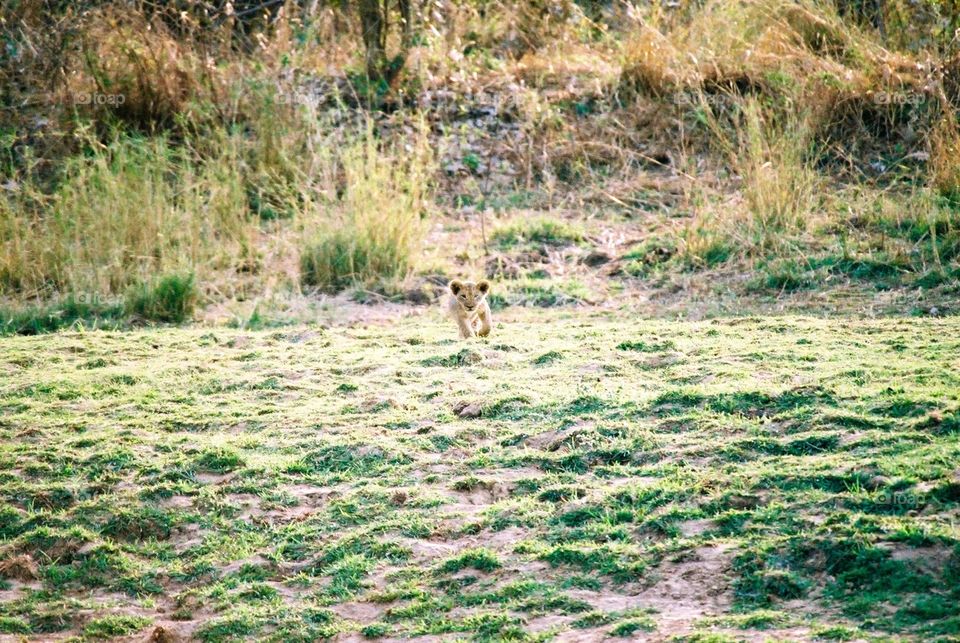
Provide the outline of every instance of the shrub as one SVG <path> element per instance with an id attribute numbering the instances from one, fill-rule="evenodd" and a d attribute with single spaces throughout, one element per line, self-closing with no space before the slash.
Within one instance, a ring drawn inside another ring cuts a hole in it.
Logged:
<path id="1" fill-rule="evenodd" d="M 90 13 L 81 32 L 82 58 L 85 68 L 71 75 L 67 90 L 73 103 L 97 116 L 111 115 L 139 128 L 149 129 L 172 126 L 177 117 L 187 111 L 190 101 L 202 92 L 202 75 L 206 70 L 200 58 L 187 43 L 177 39 L 158 16 L 149 17 L 146 12 L 126 11 L 108 5 Z M 102 100 L 96 101 L 89 99 L 93 95 L 103 96 Z"/>
<path id="2" fill-rule="evenodd" d="M 946 108 L 946 112 L 933 129 L 930 136 L 930 144 L 931 150 L 930 165 L 932 172 L 931 183 L 942 196 L 954 201 L 960 198 L 960 129 L 957 124 L 956 117 L 952 110 Z"/>
<path id="3" fill-rule="evenodd" d="M 127 303 L 129 312 L 145 320 L 172 323 L 182 323 L 188 320 L 195 308 L 198 295 L 193 274 L 172 274 L 162 277 L 152 284 L 143 284 L 133 289 Z"/>
<path id="4" fill-rule="evenodd" d="M 239 162 L 229 140 L 220 145 L 218 156 L 201 163 L 189 146 L 177 146 L 164 135 L 148 138 L 117 134 L 105 143 L 91 139 L 83 142 L 89 151 L 68 161 L 61 179 L 51 194 L 41 195 L 41 187 L 26 178 L 21 190 L 0 200 L 0 296 L 35 292 L 47 297 L 54 293 L 94 293 L 104 298 L 117 295 L 154 275 L 182 271 L 186 265 L 194 272 L 203 272 L 219 263 L 240 263 L 246 252 L 252 230 Z"/>
<path id="5" fill-rule="evenodd" d="M 428 177 L 430 162 L 429 150 L 422 136 L 411 158 L 402 159 L 400 152 L 380 149 L 370 129 L 362 140 L 343 152 L 340 161 L 346 186 L 341 197 L 331 204 L 332 218 L 316 230 L 307 232 L 307 241 L 301 255 L 300 266 L 303 285 L 335 293 L 353 284 L 401 278 L 413 267 L 425 232 L 423 221 L 430 191 Z"/>

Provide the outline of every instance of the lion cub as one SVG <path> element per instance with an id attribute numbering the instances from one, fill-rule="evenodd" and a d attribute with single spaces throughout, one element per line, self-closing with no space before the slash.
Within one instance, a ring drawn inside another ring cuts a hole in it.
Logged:
<path id="1" fill-rule="evenodd" d="M 468 338 L 478 335 L 482 337 L 489 335 L 492 323 L 490 307 L 486 299 L 490 286 L 489 281 L 483 280 L 478 282 L 453 280 L 448 284 L 451 295 L 448 304 L 448 311 L 457 323 L 461 338 Z"/>

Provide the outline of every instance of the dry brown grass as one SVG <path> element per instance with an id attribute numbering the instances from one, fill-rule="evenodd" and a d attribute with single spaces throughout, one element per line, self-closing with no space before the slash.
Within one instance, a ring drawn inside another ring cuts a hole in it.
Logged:
<path id="1" fill-rule="evenodd" d="M 68 77 L 67 97 L 73 104 L 91 108 L 95 116 L 98 111 L 107 111 L 138 127 L 169 127 L 203 91 L 204 79 L 214 68 L 212 61 L 202 61 L 194 50 L 173 36 L 161 20 L 148 18 L 141 14 L 108 6 L 92 13 L 87 22 L 82 38 L 83 70 L 77 69 Z M 116 97 L 103 99 L 103 104 L 98 97 Z"/>
<path id="2" fill-rule="evenodd" d="M 884 50 L 872 37 L 845 23 L 823 6 L 803 1 L 781 3 L 764 0 L 735 3 L 712 0 L 689 20 L 664 33 L 642 23 L 625 48 L 621 86 L 624 91 L 647 92 L 659 96 L 677 92 L 700 93 L 728 92 L 762 94 L 799 105 L 828 122 L 833 118 L 832 112 L 857 97 L 872 103 L 876 92 L 927 92 L 933 71 L 914 57 Z"/>
<path id="3" fill-rule="evenodd" d="M 933 187 L 940 193 L 946 196 L 955 197 L 960 195 L 960 130 L 958 126 L 956 114 L 952 108 L 946 107 L 943 115 L 936 124 L 930 136 L 930 181 Z"/>
<path id="4" fill-rule="evenodd" d="M 623 9 L 613 18 L 564 0 L 451 3 L 421 16 L 422 35 L 410 49 L 405 70 L 389 88 L 364 82 L 356 20 L 330 5 L 309 16 L 284 5 L 250 25 L 144 10 L 147 5 L 105 3 L 93 11 L 62 16 L 65 30 L 80 36 L 73 41 L 51 35 L 51 17 L 24 9 L 18 16 L 36 55 L 23 57 L 29 79 L 49 75 L 49 103 L 20 118 L 11 174 L 18 188 L 0 194 L 0 295 L 29 298 L 77 290 L 117 293 L 157 272 L 193 270 L 210 301 L 300 288 L 299 251 L 333 239 L 358 276 L 356 246 L 383 247 L 365 227 L 396 239 L 404 257 L 418 254 L 413 217 L 431 197 L 399 183 L 443 181 L 444 197 L 499 197 L 492 191 L 537 190 L 542 203 L 582 206 L 585 192 L 620 206 L 634 202 L 628 191 L 651 175 L 681 184 L 676 195 L 659 195 L 663 209 L 683 211 L 669 230 L 687 264 L 700 267 L 740 256 L 750 261 L 811 246 L 819 228 L 837 225 L 842 211 L 821 199 L 828 181 L 865 182 L 871 158 L 893 156 L 897 148 L 929 153 L 930 186 L 952 195 L 960 182 L 956 116 L 947 101 L 957 99 L 959 58 L 937 63 L 921 53 L 890 51 L 877 34 L 837 15 L 831 4 L 808 0 L 715 0 Z M 447 142 L 486 168 L 505 158 L 511 167 L 490 180 L 478 171 L 427 176 L 396 145 L 422 113 L 432 131 L 423 139 L 440 149 Z M 371 143 L 356 132 L 373 105 L 377 123 L 374 161 L 366 164 L 343 153 Z M 472 123 L 476 108 L 495 106 L 499 124 L 486 133 Z M 26 123 L 39 113 L 57 123 L 37 136 Z M 402 230 L 392 230 L 372 213 L 398 213 Z M 414 260 L 387 261 L 400 278 Z M 918 97 L 920 109 L 885 97 Z M 337 228 L 352 230 L 348 243 L 333 238 Z M 58 151 L 43 147 L 55 139 L 67 141 Z M 60 68 L 46 64 L 59 55 Z"/>
<path id="5" fill-rule="evenodd" d="M 35 560 L 28 554 L 20 554 L 7 557 L 0 561 L 0 577 L 12 579 L 26 582 L 39 579 L 39 567 Z"/>

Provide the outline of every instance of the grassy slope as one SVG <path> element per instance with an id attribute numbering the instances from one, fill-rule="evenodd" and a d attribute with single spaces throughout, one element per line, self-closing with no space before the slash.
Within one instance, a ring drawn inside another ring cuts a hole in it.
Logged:
<path id="1" fill-rule="evenodd" d="M 393 636 L 433 633 L 492 640 L 566 632 L 569 640 L 595 640 L 607 635 L 727 633 L 733 636 L 866 637 L 892 634 L 929 640 L 960 633 L 960 620 L 949 607 L 960 597 L 959 471 L 960 320 L 829 321 L 794 318 L 745 319 L 697 323 L 651 322 L 566 312 L 521 318 L 494 333 L 489 343 L 459 344 L 448 323 L 410 319 L 395 326 L 325 330 L 306 328 L 247 333 L 218 329 L 72 334 L 5 339 L 0 347 L 0 555 L 0 633 L 116 635 L 156 626 L 209 640 L 249 634 L 287 640 L 349 632 Z M 480 418 L 458 418 L 458 401 L 480 404 Z"/>

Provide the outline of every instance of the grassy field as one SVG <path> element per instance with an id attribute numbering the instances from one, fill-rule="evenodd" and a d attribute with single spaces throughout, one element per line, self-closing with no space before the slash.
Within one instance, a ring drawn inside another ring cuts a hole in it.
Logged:
<path id="1" fill-rule="evenodd" d="M 570 311 L 515 312 L 486 342 L 456 343 L 453 326 L 430 315 L 381 326 L 324 329 L 307 325 L 255 332 L 216 328 L 74 333 L 3 339 L 0 358 L 0 636 L 109 638 L 152 635 L 157 642 L 191 636 L 207 642 L 245 637 L 278 640 L 393 638 L 588 641 L 614 637 L 688 640 L 799 639 L 955 640 L 960 634 L 960 530 L 956 524 L 960 503 L 960 321 L 952 319 L 827 320 L 787 317 L 671 322 Z"/>

